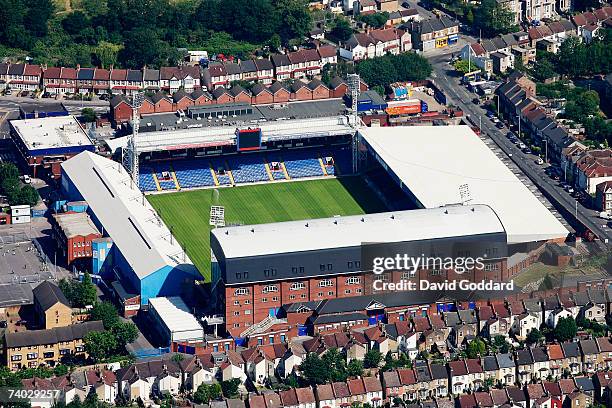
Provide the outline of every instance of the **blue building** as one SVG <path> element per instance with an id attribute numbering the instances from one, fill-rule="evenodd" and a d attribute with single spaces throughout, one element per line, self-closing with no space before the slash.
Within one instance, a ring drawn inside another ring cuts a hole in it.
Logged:
<path id="1" fill-rule="evenodd" d="M 150 298 L 161 296 L 176 296 L 193 286 L 194 281 L 203 278 L 179 244 L 139 190 L 130 183 L 129 176 L 120 164 L 90 152 L 84 152 L 62 163 L 62 189 L 67 198 L 74 200 L 85 200 L 88 205 L 88 212 L 100 230 L 106 236 L 111 238 L 112 242 L 100 243 L 99 249 L 105 253 L 97 252 L 94 263 L 98 274 L 109 280 L 118 279 L 127 290 L 141 295 L 141 304 L 146 305 Z"/>
<path id="2" fill-rule="evenodd" d="M 373 90 L 368 90 L 361 93 L 358 98 L 357 104 L 357 108 L 358 112 L 364 112 L 372 110 L 384 110 L 387 108 L 387 104 L 383 97 L 377 92 Z"/>

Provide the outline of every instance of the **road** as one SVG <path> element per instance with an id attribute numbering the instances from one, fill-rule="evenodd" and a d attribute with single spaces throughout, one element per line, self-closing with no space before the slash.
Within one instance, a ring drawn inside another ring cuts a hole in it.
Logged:
<path id="1" fill-rule="evenodd" d="M 430 59 L 434 70 L 435 82 L 446 94 L 453 103 L 461 108 L 465 114 L 470 116 L 476 124 L 481 124 L 481 131 L 483 135 L 487 135 L 505 154 L 531 181 L 540 191 L 544 193 L 566 218 L 576 217 L 579 222 L 588 228 L 606 244 L 612 242 L 612 232 L 607 226 L 605 220 L 598 217 L 598 212 L 585 207 L 568 193 L 554 180 L 545 173 L 544 166 L 536 165 L 536 156 L 524 154 L 518 147 L 506 138 L 507 128 L 499 129 L 486 117 L 485 110 L 471 102 L 476 95 L 468 91 L 465 87 L 460 85 L 459 80 L 454 74 L 452 68 L 448 63 L 448 56 L 438 56 Z"/>

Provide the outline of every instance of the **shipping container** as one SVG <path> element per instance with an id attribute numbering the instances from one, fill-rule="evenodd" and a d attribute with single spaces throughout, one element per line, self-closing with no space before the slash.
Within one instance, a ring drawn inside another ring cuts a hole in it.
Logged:
<path id="1" fill-rule="evenodd" d="M 389 102 L 386 111 L 389 115 L 395 115 L 412 114 L 421 113 L 422 106 L 421 101 L 417 99 L 401 101 Z"/>

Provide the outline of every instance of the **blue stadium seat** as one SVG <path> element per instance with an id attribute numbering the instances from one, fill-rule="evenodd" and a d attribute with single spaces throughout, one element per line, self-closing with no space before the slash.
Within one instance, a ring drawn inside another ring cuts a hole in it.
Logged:
<path id="1" fill-rule="evenodd" d="M 294 152 L 288 151 L 283 153 L 283 159 L 288 173 L 291 178 L 297 178 L 310 177 L 323 176 L 324 174 L 320 164 L 318 153 L 314 150 L 304 151 Z"/>
<path id="2" fill-rule="evenodd" d="M 172 164 L 178 181 L 181 188 L 190 188 L 210 186 L 214 186 L 214 181 L 211 173 L 208 159 L 192 159 L 188 160 L 184 160 L 176 161 Z"/>
<path id="3" fill-rule="evenodd" d="M 171 169 L 168 162 L 161 163 L 156 163 L 155 165 L 156 171 L 156 175 L 160 186 L 162 190 L 176 190 L 176 186 L 171 176 Z M 164 178 L 163 172 L 167 172 L 168 176 L 167 178 Z"/>
<path id="4" fill-rule="evenodd" d="M 139 186 L 142 192 L 157 191 L 156 185 L 152 175 L 153 170 L 149 167 L 145 166 L 141 166 L 139 173 Z"/>
<path id="5" fill-rule="evenodd" d="M 269 178 L 264 165 L 263 158 L 261 155 L 255 155 L 253 156 L 235 157 L 228 159 L 228 163 L 231 169 L 235 184 L 236 183 L 245 183 L 263 181 L 268 181 Z"/>
<path id="6" fill-rule="evenodd" d="M 231 181 L 228 174 L 227 173 L 223 174 L 219 174 L 218 169 L 225 169 L 225 164 L 223 159 L 216 159 L 211 161 L 212 165 L 217 177 L 217 179 L 220 185 L 230 185 Z"/>

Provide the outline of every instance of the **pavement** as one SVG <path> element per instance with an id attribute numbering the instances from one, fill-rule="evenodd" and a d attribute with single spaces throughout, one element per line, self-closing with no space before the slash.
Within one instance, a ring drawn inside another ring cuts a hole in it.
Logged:
<path id="1" fill-rule="evenodd" d="M 463 110 L 481 128 L 482 136 L 487 136 L 521 172 L 536 186 L 567 220 L 572 222 L 576 219 L 583 225 L 592 231 L 606 246 L 612 244 L 612 231 L 608 227 L 606 221 L 598 217 L 599 212 L 585 207 L 561 187 L 558 182 L 550 178 L 545 172 L 545 167 L 536 164 L 537 156 L 524 154 L 519 148 L 507 139 L 506 135 L 509 129 L 505 127 L 501 129 L 496 128 L 490 119 L 486 117 L 486 111 L 470 101 L 476 96 L 459 83 L 459 78 L 453 74 L 453 68 L 448 64 L 449 56 L 440 56 L 430 59 L 434 70 L 432 76 L 435 82 L 446 94 L 448 99 Z"/>

